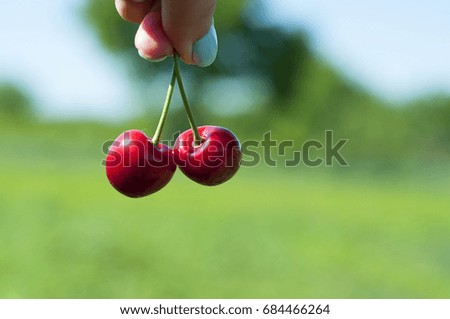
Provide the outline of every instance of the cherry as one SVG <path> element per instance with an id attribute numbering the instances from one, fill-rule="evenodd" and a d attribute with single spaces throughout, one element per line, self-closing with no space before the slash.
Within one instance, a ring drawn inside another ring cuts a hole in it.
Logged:
<path id="1" fill-rule="evenodd" d="M 121 134 L 114 142 L 110 148 L 106 158 L 106 174 L 109 181 L 114 188 L 121 193 L 129 197 L 137 198 L 149 195 L 158 191 L 166 185 L 172 178 L 176 169 L 172 149 L 163 144 L 154 145 L 151 140 L 142 131 L 136 130 L 130 130 Z"/>
<path id="2" fill-rule="evenodd" d="M 204 185 L 211 186 L 217 185 L 225 182 L 235 175 L 239 168 L 242 155 L 239 142 L 235 135 L 229 130 L 225 128 L 216 126 L 200 126 L 198 130 L 201 141 L 199 145 L 196 145 L 195 137 L 192 129 L 187 130 L 178 136 L 174 146 L 174 155 L 176 163 L 184 174 L 192 180 Z"/>
<path id="3" fill-rule="evenodd" d="M 171 179 L 176 169 L 172 149 L 165 145 L 159 143 L 162 132 L 167 116 L 173 93 L 177 75 L 175 68 L 174 68 L 160 119 L 154 135 L 151 139 L 146 136 L 144 132 L 137 130 L 130 130 L 123 133 L 116 139 L 110 148 L 106 158 L 106 174 L 109 181 L 114 188 L 124 195 L 135 198 L 149 195 L 158 191 L 166 185 Z"/>

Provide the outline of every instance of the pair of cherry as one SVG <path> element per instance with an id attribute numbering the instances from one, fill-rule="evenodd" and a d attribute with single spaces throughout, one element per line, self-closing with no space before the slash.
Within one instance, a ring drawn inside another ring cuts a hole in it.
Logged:
<path id="1" fill-rule="evenodd" d="M 174 54 L 174 66 L 171 80 L 160 120 L 154 136 L 150 138 L 143 132 L 139 130 L 130 130 L 123 133 L 115 140 L 110 148 L 106 158 L 106 174 L 109 181 L 116 190 L 125 195 L 134 198 L 146 196 L 156 192 L 163 188 L 172 179 L 177 167 L 190 179 L 201 184 L 209 186 L 219 185 L 230 179 L 239 169 L 241 157 L 240 143 L 234 134 L 226 128 L 215 126 L 205 126 L 197 127 L 193 118 L 182 80 L 177 54 Z M 159 141 L 168 112 L 176 80 L 177 81 L 191 128 L 179 135 L 175 142 L 173 149 Z"/>

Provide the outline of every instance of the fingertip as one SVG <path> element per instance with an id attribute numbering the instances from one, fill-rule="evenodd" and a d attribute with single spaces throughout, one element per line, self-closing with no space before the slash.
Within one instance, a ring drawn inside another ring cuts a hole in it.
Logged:
<path id="1" fill-rule="evenodd" d="M 160 12 L 149 12 L 144 18 L 136 34 L 135 41 L 135 45 L 140 56 L 151 61 L 157 61 L 163 59 L 169 55 L 173 54 L 173 48 L 168 38 L 163 29 L 161 16 Z"/>
<path id="2" fill-rule="evenodd" d="M 141 50 L 138 50 L 138 52 L 139 56 L 148 61 L 151 62 L 155 63 L 164 61 L 167 57 L 168 56 L 164 56 L 160 58 L 152 58 L 148 56 L 147 56 L 145 52 Z"/>
<path id="3" fill-rule="evenodd" d="M 192 51 L 192 60 L 195 65 L 202 67 L 206 67 L 211 65 L 215 61 L 218 51 L 218 42 L 217 35 L 213 21 L 210 28 L 207 33 L 193 44 Z"/>
<path id="4" fill-rule="evenodd" d="M 182 1 L 176 0 L 164 0 L 162 3 L 162 15 L 164 28 L 175 50 L 183 61 L 188 64 L 204 65 L 213 61 L 217 52 L 217 37 L 213 27 L 213 33 L 216 39 L 215 45 L 210 33 L 212 22 L 212 17 L 214 13 L 216 5 L 216 0 L 186 0 Z M 197 52 L 193 54 L 193 46 L 199 41 Z M 206 40 L 198 41 L 205 37 L 206 35 Z M 212 52 L 204 53 L 205 50 Z M 197 60 L 193 59 L 195 55 Z"/>

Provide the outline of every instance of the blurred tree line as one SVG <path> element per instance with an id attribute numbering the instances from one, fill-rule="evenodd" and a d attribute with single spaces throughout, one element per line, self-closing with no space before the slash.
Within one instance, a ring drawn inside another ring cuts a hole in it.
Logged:
<path id="1" fill-rule="evenodd" d="M 25 120 L 30 118 L 33 114 L 33 104 L 31 99 L 26 92 L 22 88 L 17 85 L 13 83 L 8 82 L 0 83 L 0 117 L 6 120 Z"/>

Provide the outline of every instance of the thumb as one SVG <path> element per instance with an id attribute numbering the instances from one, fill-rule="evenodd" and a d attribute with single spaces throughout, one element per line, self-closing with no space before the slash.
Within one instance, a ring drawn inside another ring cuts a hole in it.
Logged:
<path id="1" fill-rule="evenodd" d="M 162 0 L 162 22 L 164 30 L 174 48 L 184 62 L 190 64 L 195 64 L 202 67 L 206 67 L 213 63 L 216 57 L 218 48 L 217 35 L 214 27 L 213 16 L 216 5 L 216 0 Z"/>

